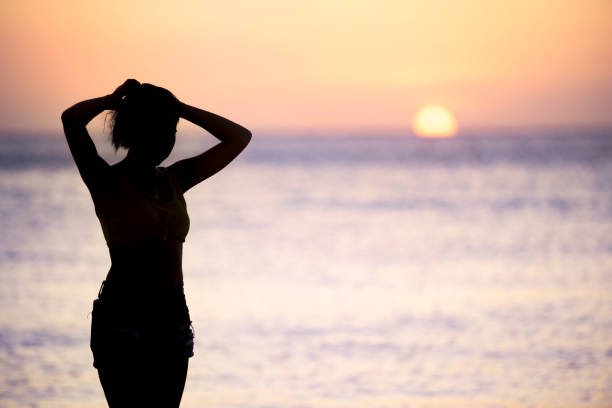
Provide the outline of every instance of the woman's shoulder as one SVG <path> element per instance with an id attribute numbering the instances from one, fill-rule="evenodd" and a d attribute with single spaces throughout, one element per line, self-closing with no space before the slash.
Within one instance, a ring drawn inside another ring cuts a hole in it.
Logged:
<path id="1" fill-rule="evenodd" d="M 180 184 L 176 174 L 173 171 L 171 167 L 160 167 L 162 166 L 158 167 L 159 171 L 163 173 L 168 179 L 171 184 L 171 185 L 178 195 L 182 196 L 183 192 L 181 188 L 180 189 Z"/>

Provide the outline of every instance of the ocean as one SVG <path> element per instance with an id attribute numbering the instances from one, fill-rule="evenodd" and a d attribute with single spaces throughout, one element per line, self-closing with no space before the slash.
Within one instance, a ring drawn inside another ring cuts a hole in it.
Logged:
<path id="1" fill-rule="evenodd" d="M 462 135 L 449 139 L 423 139 L 377 135 L 334 137 L 304 135 L 281 139 L 256 134 L 245 152 L 226 168 L 185 194 L 192 227 L 184 245 L 185 292 L 195 331 L 195 356 L 191 359 L 182 407 L 288 408 L 419 407 L 612 407 L 612 131 L 576 130 L 534 130 L 529 132 L 501 131 Z M 107 249 L 88 191 L 83 184 L 62 135 L 5 134 L 0 139 L 0 407 L 106 407 L 89 346 L 92 302 L 110 265 Z M 215 143 L 211 135 L 180 138 L 173 154 L 164 164 L 197 154 Z M 110 162 L 120 161 L 104 140 L 96 140 L 102 156 Z"/>

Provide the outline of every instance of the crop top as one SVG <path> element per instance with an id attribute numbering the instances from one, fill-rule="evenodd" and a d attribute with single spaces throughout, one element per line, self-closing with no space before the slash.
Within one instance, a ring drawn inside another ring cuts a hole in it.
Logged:
<path id="1" fill-rule="evenodd" d="M 145 197 L 132 187 L 124 175 L 118 175 L 119 189 L 102 203 L 103 208 L 96 207 L 96 213 L 100 222 L 107 245 L 110 245 L 153 238 L 163 240 L 170 238 L 176 239 L 180 242 L 184 242 L 189 229 L 189 219 L 184 198 L 172 174 L 163 167 L 157 167 L 169 180 L 172 190 L 172 200 L 165 202 L 157 202 Z"/>

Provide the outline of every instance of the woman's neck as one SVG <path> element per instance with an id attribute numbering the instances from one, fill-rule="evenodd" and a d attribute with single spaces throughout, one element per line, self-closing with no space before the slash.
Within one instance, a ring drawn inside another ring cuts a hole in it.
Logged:
<path id="1" fill-rule="evenodd" d="M 157 171 L 157 167 L 149 164 L 144 164 L 136 158 L 128 156 L 119 163 L 120 167 L 121 167 L 132 175 L 133 175 L 139 178 L 150 178 L 156 175 Z"/>

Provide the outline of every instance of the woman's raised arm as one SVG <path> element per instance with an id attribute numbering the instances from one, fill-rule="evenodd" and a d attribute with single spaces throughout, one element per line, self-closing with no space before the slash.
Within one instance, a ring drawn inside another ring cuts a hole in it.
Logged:
<path id="1" fill-rule="evenodd" d="M 180 102 L 180 116 L 185 119 L 201 127 L 209 132 L 222 142 L 197 156 L 179 161 L 169 167 L 175 176 L 184 192 L 222 169 L 241 153 L 251 140 L 251 132 L 242 126 L 225 118 L 215 114 Z"/>
<path id="2" fill-rule="evenodd" d="M 126 81 L 111 94 L 104 96 L 87 100 L 80 102 L 65 110 L 61 116 L 65 135 L 72 155 L 83 180 L 91 192 L 99 189 L 107 178 L 105 176 L 110 166 L 98 155 L 95 145 L 87 131 L 86 126 L 94 117 L 105 110 L 114 108 L 118 100 L 122 98 L 128 90 L 140 83 L 132 78 Z"/>

